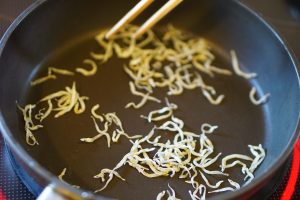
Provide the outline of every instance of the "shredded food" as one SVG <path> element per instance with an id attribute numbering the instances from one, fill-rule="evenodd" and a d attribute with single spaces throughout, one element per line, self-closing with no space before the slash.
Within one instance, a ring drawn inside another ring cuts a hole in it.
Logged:
<path id="1" fill-rule="evenodd" d="M 59 180 L 62 180 L 60 181 L 65 182 L 63 179 L 64 175 L 65 176 L 67 168 L 64 168 L 60 174 L 58 176 Z"/>
<path id="2" fill-rule="evenodd" d="M 233 75 L 230 70 L 219 68 L 213 65 L 215 58 L 211 51 L 209 46 L 205 40 L 174 28 L 172 25 L 168 25 L 164 34 L 160 37 L 150 30 L 146 34 L 144 38 L 136 40 L 132 37 L 133 33 L 137 30 L 136 26 L 130 25 L 110 40 L 105 39 L 106 30 L 102 32 L 95 37 L 101 47 L 104 49 L 104 53 L 100 54 L 92 52 L 91 56 L 102 63 L 107 62 L 115 54 L 118 58 L 129 59 L 128 65 L 124 66 L 124 70 L 132 80 L 130 83 L 130 91 L 134 94 L 142 97 L 141 101 L 137 104 L 131 102 L 126 105 L 126 108 L 132 107 L 135 109 L 141 108 L 149 100 L 160 102 L 155 97 L 151 96 L 155 88 L 167 88 L 166 94 L 174 96 L 182 94 L 184 90 L 193 90 L 197 88 L 201 88 L 204 96 L 214 105 L 220 104 L 225 96 L 223 95 L 217 96 L 215 101 L 211 95 L 216 95 L 215 89 L 211 86 L 205 84 L 200 73 L 207 74 L 213 78 L 216 74 L 228 76 Z M 136 94 L 135 88 L 147 91 L 143 93 Z"/>
<path id="3" fill-rule="evenodd" d="M 23 108 L 21 108 L 17 103 L 18 108 L 22 111 L 24 122 L 25 120 L 25 124 L 26 140 L 27 144 L 32 146 L 37 145 L 39 144 L 32 132 L 37 130 L 44 127 L 42 126 L 44 125 L 38 125 L 34 124 L 33 119 L 32 112 L 36 105 L 30 104 L 27 105 Z"/>
<path id="4" fill-rule="evenodd" d="M 117 117 L 116 113 L 111 113 L 103 114 L 103 116 L 96 113 L 99 107 L 98 103 L 97 105 L 93 106 L 91 110 L 92 117 L 91 115 L 91 117 L 94 123 L 95 128 L 98 133 L 96 136 L 89 138 L 81 138 L 80 141 L 88 143 L 92 143 L 103 136 L 106 138 L 109 149 L 111 145 L 111 141 L 115 143 L 118 142 L 120 137 L 123 136 L 129 139 L 136 139 L 142 137 L 141 135 L 137 135 L 131 136 L 127 134 L 124 130 L 122 123 L 118 116 Z M 97 120 L 102 124 L 103 124 L 104 128 L 100 130 Z M 109 128 L 113 125 L 117 128 L 113 128 L 115 129 L 109 131 Z"/>
<path id="5" fill-rule="evenodd" d="M 62 178 L 65 176 L 67 169 L 68 168 L 64 168 L 60 174 L 58 175 L 58 179 L 63 182 L 68 184 L 70 183 L 68 183 Z M 74 185 L 71 186 L 75 188 L 80 188 L 80 186 Z"/>
<path id="6" fill-rule="evenodd" d="M 142 100 L 137 104 L 136 104 L 132 102 L 128 103 L 125 107 L 126 108 L 132 107 L 136 109 L 140 108 L 145 105 L 147 101 L 151 101 L 159 103 L 161 102 L 160 100 L 154 97 L 150 96 L 151 91 L 146 94 L 143 93 L 136 90 L 135 86 L 133 82 L 129 82 L 130 90 L 132 94 L 138 96 L 142 97 Z"/>
<path id="7" fill-rule="evenodd" d="M 85 105 L 85 101 L 89 99 L 88 97 L 84 96 L 80 96 L 76 89 L 76 84 L 74 81 L 71 88 L 67 86 L 65 89 L 48 95 L 40 100 L 39 102 L 48 102 L 49 107 L 53 108 L 52 109 L 52 110 L 45 113 L 39 117 L 45 119 L 45 115 L 49 115 L 48 113 L 52 111 L 57 112 L 54 116 L 56 118 L 60 117 L 65 114 L 73 110 L 75 114 L 80 114 L 84 112 L 86 107 Z M 56 103 L 55 107 L 51 102 L 49 105 L 49 101 L 57 102 Z"/>
<path id="8" fill-rule="evenodd" d="M 58 77 L 55 74 L 71 76 L 75 75 L 74 74 L 73 72 L 65 69 L 56 68 L 52 67 L 49 67 L 48 70 L 47 76 L 42 77 L 37 79 L 33 81 L 31 81 L 31 86 L 34 86 L 42 83 L 52 79 L 56 79 Z"/>
<path id="9" fill-rule="evenodd" d="M 161 126 L 154 126 L 152 130 L 145 136 L 131 141 L 132 145 L 130 149 L 113 169 L 102 169 L 100 173 L 94 176 L 94 178 L 101 178 L 101 182 L 105 182 L 104 186 L 95 192 L 101 191 L 105 189 L 113 178 L 115 176 L 122 180 L 126 180 L 117 172 L 123 165 L 129 165 L 146 177 L 151 178 L 166 176 L 173 177 L 178 174 L 180 179 L 184 179 L 186 183 L 191 185 L 195 191 L 188 191 L 192 199 L 205 199 L 206 193 L 213 193 L 238 190 L 241 187 L 239 183 L 228 178 L 229 175 L 227 169 L 234 167 L 240 167 L 242 175 L 244 174 L 245 185 L 254 179 L 254 172 L 265 158 L 265 151 L 261 146 L 249 145 L 249 149 L 252 156 L 237 154 L 232 154 L 221 158 L 222 153 L 216 151 L 212 141 L 208 137 L 209 134 L 213 134 L 218 127 L 206 123 L 202 124 L 200 134 L 187 131 L 185 129 L 183 120 L 175 117 L 173 113 L 167 115 L 163 112 L 156 111 L 157 116 L 152 116 L 145 117 L 150 122 L 156 121 L 163 122 Z M 162 191 L 157 195 L 157 199 L 164 198 L 166 192 L 170 199 L 176 199 L 174 190 L 170 187 L 170 191 Z M 164 142 L 161 139 L 161 135 L 158 135 L 158 131 L 169 132 L 174 133 L 174 137 Z M 211 175 L 219 175 L 214 178 L 219 180 L 213 183 L 209 181 L 207 177 Z M 217 162 L 221 162 L 220 168 L 212 169 L 212 165 Z M 167 102 L 167 106 L 172 103 Z"/>
<path id="10" fill-rule="evenodd" d="M 255 87 L 252 87 L 251 91 L 250 89 L 249 97 L 251 101 L 254 105 L 260 105 L 266 103 L 270 97 L 270 93 L 265 94 L 261 97 L 258 99 L 257 100 L 256 95 L 257 91 Z"/>
<path id="11" fill-rule="evenodd" d="M 83 62 L 83 63 L 91 66 L 91 69 L 89 70 L 87 70 L 83 68 L 78 68 L 74 69 L 77 70 L 75 71 L 85 76 L 91 76 L 96 74 L 98 67 L 96 62 L 90 59 L 85 59 Z"/>
<path id="12" fill-rule="evenodd" d="M 146 116 L 141 115 L 141 117 L 146 119 L 149 121 L 147 122 L 159 121 L 168 118 L 173 115 L 173 111 L 177 109 L 179 107 L 175 104 L 171 103 L 170 104 L 167 98 L 165 99 L 166 103 L 166 107 L 160 108 L 162 109 L 152 111 Z M 157 115 L 159 116 L 154 116 Z"/>
<path id="13" fill-rule="evenodd" d="M 255 73 L 246 73 L 241 70 L 239 64 L 237 56 L 235 51 L 233 50 L 230 51 L 230 52 L 232 60 L 232 64 L 234 71 L 237 75 L 242 77 L 246 79 L 251 79 L 257 77 L 257 74 Z"/>
<path id="14" fill-rule="evenodd" d="M 35 119 L 41 122 L 48 117 L 53 111 L 57 113 L 53 116 L 56 118 L 60 117 L 65 114 L 73 110 L 75 114 L 82 114 L 85 110 L 85 101 L 89 99 L 88 97 L 84 96 L 80 96 L 76 89 L 76 85 L 74 81 L 71 88 L 67 87 L 63 90 L 53 93 L 41 99 L 38 103 L 34 104 L 29 104 L 22 108 L 18 105 L 18 107 L 22 112 L 25 123 L 26 140 L 27 144 L 32 145 L 38 145 L 38 143 L 32 132 L 43 127 L 43 125 L 35 125 L 33 121 Z M 33 111 L 36 106 L 36 104 L 46 102 L 48 106 L 47 108 L 45 107 L 39 110 L 37 114 L 33 116 Z"/>

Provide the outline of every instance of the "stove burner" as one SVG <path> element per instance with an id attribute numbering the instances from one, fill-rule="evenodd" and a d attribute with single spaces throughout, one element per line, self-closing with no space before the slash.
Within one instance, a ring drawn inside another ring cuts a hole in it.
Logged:
<path id="1" fill-rule="evenodd" d="M 8 153 L 5 148 L 4 142 L 1 136 L 0 137 L 0 194 L 2 193 L 4 198 L 4 196 L 8 200 L 16 200 L 20 199 L 25 200 L 33 200 L 35 199 L 31 192 L 29 192 L 26 186 L 22 184 L 21 180 L 17 176 L 14 172 L 14 171 L 10 162 L 9 154 Z M 1 200 L 5 199 L 0 197 Z"/>

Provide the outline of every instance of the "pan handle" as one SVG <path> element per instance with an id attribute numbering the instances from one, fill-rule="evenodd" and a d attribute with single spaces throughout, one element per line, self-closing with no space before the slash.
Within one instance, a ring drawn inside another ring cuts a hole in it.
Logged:
<path id="1" fill-rule="evenodd" d="M 55 186 L 51 184 L 47 186 L 37 198 L 37 200 L 83 200 L 83 198 L 71 192 L 60 187 L 55 187 Z"/>

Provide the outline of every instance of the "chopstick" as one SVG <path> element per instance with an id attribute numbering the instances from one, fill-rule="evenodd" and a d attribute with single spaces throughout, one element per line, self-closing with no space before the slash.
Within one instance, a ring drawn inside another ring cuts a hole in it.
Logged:
<path id="1" fill-rule="evenodd" d="M 136 32 L 132 37 L 137 38 L 144 34 L 147 30 L 151 28 L 157 23 L 171 11 L 184 0 L 170 0 L 166 3 L 145 22 Z M 108 39 L 110 38 L 120 30 L 132 21 L 137 17 L 150 5 L 155 1 L 153 0 L 142 0 L 133 8 L 122 18 L 117 23 L 117 24 L 112 27 L 107 33 L 105 37 Z"/>
<path id="2" fill-rule="evenodd" d="M 148 19 L 136 32 L 133 37 L 136 38 L 137 38 L 144 34 L 147 30 L 151 28 L 164 17 L 178 5 L 184 0 L 169 0 L 169 1 Z"/>
<path id="3" fill-rule="evenodd" d="M 141 0 L 137 5 L 132 8 L 129 12 L 110 29 L 105 36 L 106 38 L 107 39 L 108 39 L 116 33 L 121 29 L 132 21 L 139 15 L 150 5 L 155 1 L 153 0 Z"/>

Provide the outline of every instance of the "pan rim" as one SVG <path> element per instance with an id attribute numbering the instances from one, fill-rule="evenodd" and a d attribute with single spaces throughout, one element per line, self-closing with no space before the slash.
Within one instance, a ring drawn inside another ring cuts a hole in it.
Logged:
<path id="1" fill-rule="evenodd" d="M 55 176 L 38 163 L 33 157 L 31 157 L 13 136 L 10 130 L 7 125 L 1 109 L 0 110 L 0 130 L 5 140 L 9 145 L 9 146 L 24 162 L 28 163 L 28 166 L 40 176 L 49 182 L 49 184 L 55 184 L 55 185 L 71 191 L 80 196 L 84 196 L 88 193 L 89 197 L 98 198 L 102 196 L 93 194 L 89 191 L 81 189 L 77 189 L 67 184 L 63 183 Z M 287 160 L 291 153 L 299 137 L 300 131 L 300 108 L 298 108 L 298 116 L 297 123 L 293 132 L 292 136 L 288 142 L 288 144 L 285 149 L 282 149 L 282 152 L 278 158 L 279 159 L 269 166 L 267 172 L 257 177 L 248 185 L 241 188 L 241 189 L 234 192 L 225 193 L 217 195 L 214 197 L 208 199 L 231 199 L 239 197 L 242 197 L 242 195 L 250 191 L 254 191 L 257 186 L 264 184 L 265 181 L 271 178 L 272 174 L 274 174 L 283 164 Z M 253 16 L 258 22 L 263 24 L 265 28 L 269 30 L 275 36 L 277 40 L 284 49 L 292 63 L 297 76 L 298 82 L 298 88 L 300 88 L 299 70 L 298 69 L 299 63 L 291 47 L 284 38 L 263 16 L 247 5 L 243 2 L 232 0 L 231 1 L 235 3 L 240 7 Z M 38 8 L 49 0 L 38 0 L 32 4 L 17 17 L 9 27 L 4 34 L 0 41 L 0 56 L 1 56 L 7 42 L 11 35 L 14 31 L 26 18 L 26 17 Z"/>

